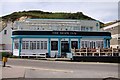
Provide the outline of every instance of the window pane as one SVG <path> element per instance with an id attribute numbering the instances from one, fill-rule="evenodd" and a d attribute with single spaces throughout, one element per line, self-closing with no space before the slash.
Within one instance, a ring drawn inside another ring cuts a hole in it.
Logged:
<path id="1" fill-rule="evenodd" d="M 90 44 L 88 40 L 87 43 L 87 47 L 90 48 Z"/>
<path id="2" fill-rule="evenodd" d="M 51 41 L 51 50 L 58 50 L 58 41 Z"/>
<path id="3" fill-rule="evenodd" d="M 103 41 L 101 41 L 100 44 L 100 48 L 103 48 Z"/>
<path id="4" fill-rule="evenodd" d="M 41 41 L 41 49 L 43 49 L 43 41 Z"/>
<path id="5" fill-rule="evenodd" d="M 61 52 L 69 52 L 69 45 L 68 41 L 61 41 Z"/>
<path id="6" fill-rule="evenodd" d="M 29 41 L 26 41 L 26 49 L 29 49 Z"/>
<path id="7" fill-rule="evenodd" d="M 81 28 L 81 31 L 85 31 L 85 27 L 83 25 Z"/>
<path id="8" fill-rule="evenodd" d="M 92 48 L 92 42 L 90 40 L 90 48 Z"/>
<path id="9" fill-rule="evenodd" d="M 47 41 L 45 41 L 44 44 L 44 49 L 47 49 Z"/>
<path id="10" fill-rule="evenodd" d="M 85 48 L 87 48 L 88 44 L 87 46 L 87 41 L 85 41 Z"/>
<path id="11" fill-rule="evenodd" d="M 30 50 L 34 49 L 32 47 L 32 41 L 30 41 Z"/>
<path id="12" fill-rule="evenodd" d="M 90 27 L 90 31 L 93 31 L 93 27 Z"/>
<path id="13" fill-rule="evenodd" d="M 37 41 L 37 49 L 40 49 L 40 43 L 41 42 Z"/>
<path id="14" fill-rule="evenodd" d="M 4 34 L 7 34 L 7 30 L 4 30 Z"/>
<path id="15" fill-rule="evenodd" d="M 75 49 L 73 48 L 78 49 L 78 41 L 71 41 L 71 45 L 72 49 Z"/>
<path id="16" fill-rule="evenodd" d="M 81 48 L 84 48 L 84 41 L 82 41 L 81 44 Z"/>
<path id="17" fill-rule="evenodd" d="M 93 44 L 93 48 L 96 48 L 96 45 L 94 41 Z"/>
<path id="18" fill-rule="evenodd" d="M 22 49 L 25 49 L 25 41 L 22 41 Z"/>
<path id="19" fill-rule="evenodd" d="M 86 29 L 87 32 L 89 30 L 87 26 Z"/>
<path id="20" fill-rule="evenodd" d="M 15 43 L 14 48 L 14 49 L 18 49 L 19 46 L 18 41 L 15 41 L 14 45 Z"/>
<path id="21" fill-rule="evenodd" d="M 36 41 L 34 41 L 33 44 L 33 49 L 36 49 Z"/>

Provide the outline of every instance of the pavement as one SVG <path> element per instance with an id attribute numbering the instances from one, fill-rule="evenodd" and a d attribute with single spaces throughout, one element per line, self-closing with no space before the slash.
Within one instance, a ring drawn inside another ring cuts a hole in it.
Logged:
<path id="1" fill-rule="evenodd" d="M 2 79 L 2 61 L 0 61 L 0 79 Z"/>
<path id="2" fill-rule="evenodd" d="M 33 58 L 37 60 L 41 60 L 54 61 L 71 61 L 71 59 L 69 58 Z"/>
<path id="3" fill-rule="evenodd" d="M 7 59 L 9 60 L 6 65 L 6 67 L 1 67 L 0 72 L 2 72 L 2 78 L 104 78 L 109 77 L 118 78 L 118 64 L 114 63 L 100 63 L 84 62 L 75 62 L 59 61 L 54 61 L 38 60 L 22 59 Z"/>

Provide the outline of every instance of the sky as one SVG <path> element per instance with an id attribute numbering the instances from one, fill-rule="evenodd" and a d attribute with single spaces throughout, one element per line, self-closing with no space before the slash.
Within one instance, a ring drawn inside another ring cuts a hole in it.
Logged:
<path id="1" fill-rule="evenodd" d="M 83 12 L 83 14 L 84 14 L 95 19 L 105 23 L 112 21 L 118 20 L 118 0 L 83 0 L 85 1 L 81 0 L 61 0 L 57 1 L 53 0 L 8 0 L 10 1 L 6 0 L 1 0 L 0 3 L 0 16 L 4 16 L 10 14 L 14 12 L 24 11 L 35 10 L 40 10 L 50 12 L 69 12 L 73 13 L 78 12 Z"/>

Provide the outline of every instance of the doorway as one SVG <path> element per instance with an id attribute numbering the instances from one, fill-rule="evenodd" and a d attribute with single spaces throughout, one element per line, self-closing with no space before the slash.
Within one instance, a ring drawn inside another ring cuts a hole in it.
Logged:
<path id="1" fill-rule="evenodd" d="M 66 57 L 66 53 L 69 52 L 69 45 L 68 41 L 61 41 L 61 57 Z"/>

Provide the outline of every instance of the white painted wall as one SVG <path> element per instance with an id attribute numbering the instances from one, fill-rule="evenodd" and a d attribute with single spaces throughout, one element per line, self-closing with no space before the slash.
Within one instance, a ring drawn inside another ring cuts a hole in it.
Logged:
<path id="1" fill-rule="evenodd" d="M 2 40 L 2 32 L 0 32 L 0 50 L 4 49 L 3 48 L 3 46 L 2 43 L 3 45 Z M 0 27 L 1 27 L 1 26 L 0 25 Z"/>
<path id="2" fill-rule="evenodd" d="M 100 30 L 100 26 L 99 22 L 90 20 L 80 20 L 81 24 L 81 26 L 93 27 L 93 31 Z M 99 26 L 98 28 L 98 30 L 96 26 L 97 22 Z"/>
<path id="3" fill-rule="evenodd" d="M 119 47 L 120 49 L 120 45 L 110 45 L 110 47 L 115 48 Z"/>
<path id="4" fill-rule="evenodd" d="M 3 29 L 0 33 L 0 38 L 1 36 L 0 43 L 1 44 L 5 44 L 4 49 L 7 50 L 12 50 L 12 38 L 11 40 L 12 31 L 11 26 L 12 28 L 12 24 L 13 23 L 9 22 L 7 23 L 7 27 Z M 4 34 L 4 31 L 7 30 L 7 34 Z"/>
<path id="5" fill-rule="evenodd" d="M 15 21 L 14 26 L 15 29 L 18 29 L 16 28 L 23 30 L 23 29 L 26 30 L 59 30 L 57 31 L 61 30 L 65 30 L 64 31 L 68 30 L 73 31 L 80 31 L 81 26 L 87 27 L 90 28 L 88 27 L 93 27 L 93 31 L 96 31 L 100 29 L 100 26 L 98 21 L 88 20 L 71 20 L 67 19 L 69 20 L 65 19 L 28 19 L 25 21 Z M 97 28 L 96 23 L 98 23 L 98 27 Z"/>
<path id="6" fill-rule="evenodd" d="M 0 50 L 4 49 L 3 48 L 2 44 L 1 46 L 0 44 Z"/>
<path id="7" fill-rule="evenodd" d="M 2 30 L 0 33 L 0 44 L 2 44 Z"/>

